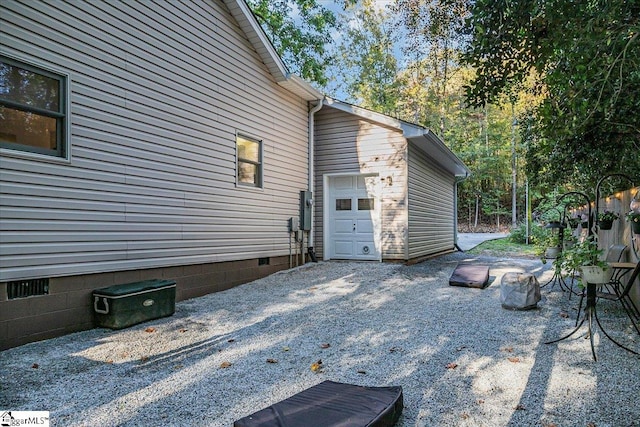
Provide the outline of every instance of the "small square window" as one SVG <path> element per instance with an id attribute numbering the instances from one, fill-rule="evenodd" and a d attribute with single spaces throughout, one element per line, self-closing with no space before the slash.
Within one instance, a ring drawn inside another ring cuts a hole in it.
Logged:
<path id="1" fill-rule="evenodd" d="M 256 187 L 262 188 L 262 141 L 244 136 L 237 135 L 236 140 L 237 172 L 237 183 L 240 185 Z"/>
<path id="2" fill-rule="evenodd" d="M 352 200 L 350 198 L 348 199 L 336 199 L 336 211 L 350 211 L 352 208 L 352 203 L 351 205 Z"/>
<path id="3" fill-rule="evenodd" d="M 14 150 L 30 152 L 65 158 L 67 154 L 67 141 L 68 137 L 66 129 L 68 119 L 66 93 L 67 77 L 62 75 L 5 57 L 0 55 L 0 147 Z"/>
<path id="4" fill-rule="evenodd" d="M 375 204 L 374 205 L 375 200 L 371 198 L 367 198 L 363 199 L 359 198 L 358 201 L 358 210 L 361 211 L 372 210 L 376 209 L 374 208 Z"/>

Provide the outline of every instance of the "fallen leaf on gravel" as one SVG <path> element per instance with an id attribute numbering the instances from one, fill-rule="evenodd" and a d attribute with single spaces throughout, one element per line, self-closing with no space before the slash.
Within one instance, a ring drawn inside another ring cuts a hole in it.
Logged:
<path id="1" fill-rule="evenodd" d="M 324 343 L 320 345 L 321 348 L 326 349 L 330 347 L 330 344 L 328 343 Z"/>
<path id="2" fill-rule="evenodd" d="M 180 329 L 179 332 L 182 333 L 186 332 L 188 330 L 186 329 L 182 328 L 184 329 Z"/>
<path id="3" fill-rule="evenodd" d="M 33 370 L 34 369 L 38 369 L 39 368 L 39 364 L 35 363 L 32 365 Z"/>
<path id="4" fill-rule="evenodd" d="M 460 416 L 461 418 L 466 420 L 467 419 L 469 418 L 469 414 L 465 413 L 462 413 Z"/>
<path id="5" fill-rule="evenodd" d="M 525 409 L 524 405 L 520 404 L 518 404 L 515 408 L 515 410 L 525 410 Z"/>
<path id="6" fill-rule="evenodd" d="M 587 427 L 596 427 L 596 424 L 592 422 L 589 422 L 587 425 Z"/>
<path id="7" fill-rule="evenodd" d="M 503 349 L 503 351 L 511 353 L 512 351 L 513 353 L 513 347 L 507 347 Z"/>
<path id="8" fill-rule="evenodd" d="M 145 332 L 150 333 L 152 333 L 156 331 L 156 329 L 152 327 L 147 327 L 145 330 Z"/>
<path id="9" fill-rule="evenodd" d="M 109 359 L 104 362 L 108 364 L 113 364 L 113 360 Z"/>
<path id="10" fill-rule="evenodd" d="M 274 364 L 279 362 L 275 359 L 269 358 L 265 360 L 267 361 L 265 362 L 269 363 Z"/>
<path id="11" fill-rule="evenodd" d="M 228 362 L 229 361 L 225 361 L 220 364 L 220 368 L 228 368 L 232 366 L 232 363 Z"/>
<path id="12" fill-rule="evenodd" d="M 142 356 L 140 359 L 141 362 L 145 362 L 149 360 L 149 357 L 147 356 Z"/>
<path id="13" fill-rule="evenodd" d="M 321 372 L 322 364 L 322 360 L 318 360 L 318 361 L 313 363 L 310 368 L 313 372 Z"/>
<path id="14" fill-rule="evenodd" d="M 453 369 L 457 368 L 458 364 L 453 362 L 446 365 L 447 370 L 448 369 Z"/>
<path id="15" fill-rule="evenodd" d="M 508 360 L 513 363 L 519 363 L 520 361 L 521 360 L 517 357 L 509 357 Z"/>

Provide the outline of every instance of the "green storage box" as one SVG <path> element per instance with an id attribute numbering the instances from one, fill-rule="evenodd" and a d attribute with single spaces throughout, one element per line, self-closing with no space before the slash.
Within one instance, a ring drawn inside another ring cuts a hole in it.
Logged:
<path id="1" fill-rule="evenodd" d="M 156 279 L 107 287 L 93 291 L 93 300 L 94 312 L 97 326 L 115 329 L 120 329 L 146 321 L 172 315 L 175 311 L 175 299 L 176 285 L 175 281 Z"/>

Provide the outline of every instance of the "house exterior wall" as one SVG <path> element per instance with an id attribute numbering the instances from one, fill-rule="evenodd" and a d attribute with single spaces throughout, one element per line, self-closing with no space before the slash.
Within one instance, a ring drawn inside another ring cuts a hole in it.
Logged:
<path id="1" fill-rule="evenodd" d="M 409 260 L 447 251 L 454 250 L 454 192 L 455 178 L 440 167 L 421 150 L 413 144 L 409 144 L 408 169 L 409 173 L 408 190 L 408 240 Z"/>
<path id="2" fill-rule="evenodd" d="M 0 342 L 8 343 L 10 323 L 21 315 L 23 321 L 40 314 L 55 317 L 55 311 L 75 309 L 83 312 L 83 326 L 88 326 L 86 307 L 91 290 L 111 284 L 111 279 L 94 281 L 92 277 L 112 272 L 136 278 L 139 270 L 177 277 L 179 297 L 197 296 L 238 282 L 232 273 L 229 280 L 208 275 L 185 275 L 203 282 L 189 286 L 198 292 L 180 292 L 187 284 L 166 269 L 190 266 L 211 270 L 216 263 L 229 263 L 243 269 L 242 262 L 268 257 L 289 257 L 287 218 L 298 215 L 300 190 L 307 188 L 308 118 L 307 102 L 278 86 L 222 1 L 180 2 L 153 1 L 139 2 L 20 2 L 7 0 L 0 3 L 0 53 L 34 65 L 53 68 L 70 75 L 70 162 L 48 160 L 1 150 L 0 201 L 1 225 L 0 308 Z M 237 132 L 263 140 L 264 189 L 236 187 L 235 138 Z M 18 305 L 26 303 L 6 300 L 6 281 L 31 278 L 52 278 L 49 295 L 35 297 L 39 309 L 21 313 Z M 270 268 L 256 269 L 248 280 L 288 265 L 273 261 Z M 71 297 L 54 297 L 67 289 L 77 293 Z M 55 298 L 54 312 L 42 312 Z M 55 326 L 59 331 L 75 327 L 67 323 Z M 12 331 L 12 344 L 23 341 Z"/>
<path id="3" fill-rule="evenodd" d="M 320 258 L 324 256 L 323 237 L 324 230 L 323 223 L 323 178 L 325 174 L 378 174 L 381 181 L 382 221 L 381 251 L 383 260 L 404 260 L 406 256 L 407 214 L 407 141 L 403 136 L 401 130 L 385 127 L 368 120 L 328 107 L 323 107 L 315 116 L 315 179 L 314 238 L 316 254 Z"/>

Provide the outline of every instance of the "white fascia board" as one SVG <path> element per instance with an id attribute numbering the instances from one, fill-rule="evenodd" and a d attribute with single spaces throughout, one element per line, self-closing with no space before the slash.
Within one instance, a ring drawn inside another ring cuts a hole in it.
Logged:
<path id="1" fill-rule="evenodd" d="M 336 100 L 326 97 L 323 102 L 324 105 L 337 109 L 341 111 L 361 117 L 389 127 L 402 130 L 404 133 L 403 123 L 401 121 L 386 115 L 351 104 Z"/>
<path id="2" fill-rule="evenodd" d="M 287 80 L 277 83 L 281 86 L 293 93 L 299 96 L 303 99 L 307 101 L 315 101 L 320 100 L 324 98 L 324 94 L 316 89 L 309 83 L 303 79 L 298 76 L 293 74 L 289 74 Z"/>
<path id="3" fill-rule="evenodd" d="M 249 39 L 274 78 L 279 82 L 287 80 L 289 73 L 285 65 L 249 7 L 245 0 L 224 0 L 224 2 L 233 16 Z"/>
<path id="4" fill-rule="evenodd" d="M 297 76 L 290 73 L 268 37 L 260 25 L 255 16 L 247 4 L 245 0 L 224 0 L 224 1 L 231 13 L 258 53 L 260 57 L 267 67 L 270 73 L 279 85 L 307 101 L 312 101 L 322 99 L 325 95 L 317 90 L 309 83 Z"/>
<path id="5" fill-rule="evenodd" d="M 423 135 L 407 138 L 440 164 L 444 168 L 449 171 L 455 176 L 465 179 L 471 175 L 471 173 L 467 166 L 449 149 L 439 137 L 427 129 Z"/>
<path id="6" fill-rule="evenodd" d="M 467 167 L 444 143 L 440 138 L 428 129 L 422 126 L 399 120 L 386 115 L 369 110 L 347 103 L 329 98 L 325 98 L 323 104 L 332 108 L 370 120 L 385 126 L 401 130 L 405 138 L 413 142 L 435 160 L 443 167 L 457 177 L 469 177 L 470 171 Z"/>

